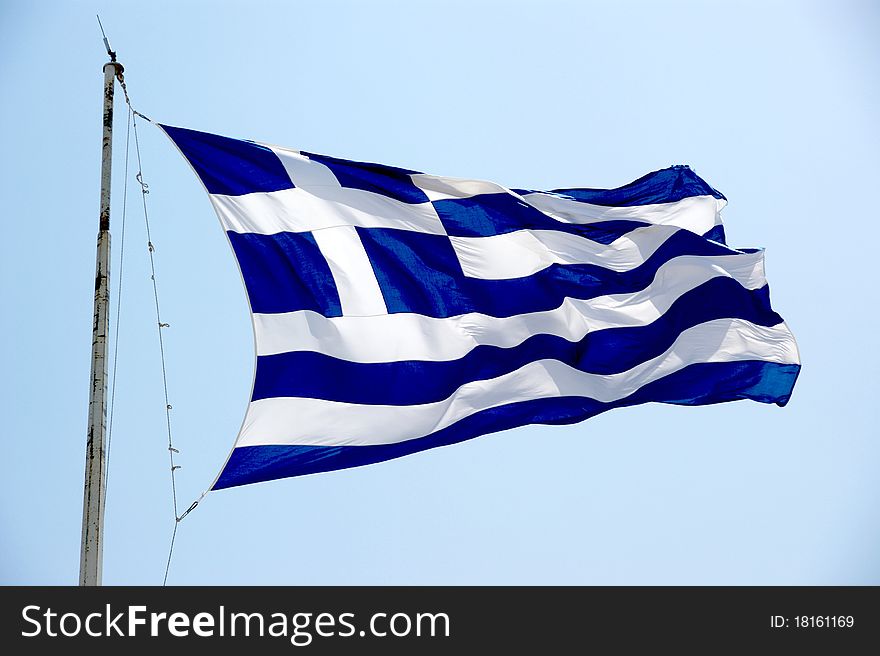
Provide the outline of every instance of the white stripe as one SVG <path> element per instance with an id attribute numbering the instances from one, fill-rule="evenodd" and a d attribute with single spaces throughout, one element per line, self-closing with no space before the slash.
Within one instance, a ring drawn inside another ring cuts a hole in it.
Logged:
<path id="1" fill-rule="evenodd" d="M 654 225 L 635 229 L 606 245 L 580 236 L 555 230 L 520 230 L 508 233 L 484 237 L 449 237 L 465 275 L 475 278 L 494 280 L 519 278 L 529 276 L 554 264 L 593 264 L 617 272 L 628 271 L 644 263 L 663 243 L 681 229 L 675 226 Z"/>
<path id="2" fill-rule="evenodd" d="M 515 346 L 534 334 L 556 335 L 571 341 L 581 340 L 588 332 L 610 327 L 646 325 L 665 313 L 674 301 L 684 293 L 715 277 L 731 277 L 748 289 L 757 289 L 765 284 L 763 250 L 755 253 L 718 256 L 680 256 L 665 263 L 659 268 L 651 285 L 635 293 L 602 296 L 587 300 L 568 299 L 556 309 L 499 318 L 475 312 L 443 319 L 408 313 L 389 314 L 379 317 L 326 317 L 311 311 L 253 315 L 258 356 L 294 351 L 311 351 L 354 362 L 371 363 L 407 360 L 442 361 L 458 359 L 478 345 L 491 345 L 506 348 Z"/>
<path id="3" fill-rule="evenodd" d="M 351 226 L 340 226 L 318 230 L 312 233 L 319 249 L 327 261 L 339 295 L 343 315 L 352 316 L 365 316 L 386 314 L 387 310 L 382 293 L 368 257 L 355 227 Z"/>
<path id="4" fill-rule="evenodd" d="M 508 193 L 521 198 L 503 186 L 488 181 L 454 178 L 424 174 L 411 174 L 411 178 L 415 186 L 423 190 L 431 201 L 450 199 L 467 198 L 482 194 L 493 194 Z"/>
<path id="5" fill-rule="evenodd" d="M 438 235 L 446 233 L 431 203 L 407 204 L 383 195 L 359 189 L 325 186 L 315 186 L 310 189 L 295 188 L 269 192 L 257 192 L 236 197 L 210 193 L 209 197 L 225 229 L 241 233 L 274 234 L 281 232 L 307 232 L 325 228 L 345 225 L 369 228 L 393 228 Z"/>
<path id="6" fill-rule="evenodd" d="M 619 374 L 599 375 L 581 372 L 557 361 L 547 360 L 532 362 L 513 372 L 493 379 L 467 383 L 445 400 L 433 403 L 407 406 L 362 405 L 306 398 L 271 398 L 251 402 L 236 446 L 281 444 L 326 446 L 391 444 L 431 434 L 482 410 L 531 399 L 580 396 L 608 402 L 624 398 L 646 384 L 695 363 L 758 360 L 786 364 L 799 362 L 793 337 L 784 323 L 770 328 L 735 319 L 722 319 L 701 324 L 683 332 L 666 353 Z"/>
<path id="7" fill-rule="evenodd" d="M 654 224 L 673 225 L 687 229 L 698 234 L 704 234 L 721 223 L 720 214 L 727 201 L 709 196 L 698 196 L 685 198 L 676 202 L 635 206 L 611 207 L 591 204 L 552 194 L 536 192 L 521 196 L 524 201 L 548 215 L 562 222 L 577 224 L 587 224 L 596 222 L 616 220 L 627 220 L 640 221 Z"/>
<path id="8" fill-rule="evenodd" d="M 258 192 L 237 196 L 208 194 L 225 230 L 241 233 L 274 234 L 280 232 L 304 232 L 341 225 L 352 225 L 370 228 L 394 228 L 430 234 L 447 234 L 431 203 L 408 204 L 383 195 L 365 190 L 341 187 L 327 167 L 311 161 L 290 151 L 282 160 L 295 182 L 303 182 L 303 186 L 271 192 Z M 706 196 L 687 198 L 674 203 L 626 207 L 606 207 L 587 204 L 546 194 L 532 193 L 521 198 L 550 217 L 564 223 L 584 223 L 624 219 L 662 225 L 674 225 L 702 235 L 720 222 L 719 212 L 725 201 Z M 484 193 L 503 193 L 505 189 L 492 183 L 465 180 L 460 182 L 463 188 Z M 455 195 L 426 191 L 432 200 Z M 303 170 L 297 172 L 293 162 L 305 164 Z"/>

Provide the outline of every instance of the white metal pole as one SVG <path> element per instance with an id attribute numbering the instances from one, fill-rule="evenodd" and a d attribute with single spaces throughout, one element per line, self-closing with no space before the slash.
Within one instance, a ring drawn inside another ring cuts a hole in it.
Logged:
<path id="1" fill-rule="evenodd" d="M 88 432 L 86 450 L 81 551 L 79 585 L 84 586 L 97 586 L 102 584 L 103 536 L 106 470 L 106 400 L 107 378 L 107 339 L 109 324 L 110 209 L 113 109 L 115 77 L 122 67 L 113 58 L 104 67 L 103 134 L 99 226 L 95 283 L 94 314 Z"/>

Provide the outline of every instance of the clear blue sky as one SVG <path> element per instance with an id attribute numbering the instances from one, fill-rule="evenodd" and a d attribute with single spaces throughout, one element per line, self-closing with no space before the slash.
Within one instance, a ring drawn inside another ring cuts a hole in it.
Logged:
<path id="1" fill-rule="evenodd" d="M 871 200 L 880 178 L 880 12 L 872 2 L 385 2 L 6 2 L 0 5 L 0 186 L 5 230 L 1 246 L 4 464 L 0 481 L 0 584 L 75 584 L 78 568 L 98 201 L 103 50 L 94 14 L 100 12 L 139 111 L 163 122 L 317 152 L 529 188 L 616 186 L 671 163 L 687 163 L 731 200 L 724 214 L 729 242 L 738 247 L 765 247 L 773 302 L 797 336 L 805 368 L 787 408 L 745 402 L 698 408 L 651 405 L 611 412 L 574 426 L 522 428 L 368 467 L 214 492 L 180 525 L 171 584 L 880 584 L 880 454 L 877 391 L 877 211 Z M 240 278 L 207 197 L 187 165 L 157 129 L 142 123 L 140 134 L 163 309 L 175 440 L 181 451 L 178 483 L 183 507 L 209 486 L 231 447 L 247 404 L 253 365 L 251 328 Z M 132 192 L 127 216 L 125 289 L 107 512 L 104 581 L 109 584 L 161 584 L 172 520 L 162 394 L 143 220 Z M 114 296 L 118 293 L 125 113 L 119 102 L 114 179 Z"/>

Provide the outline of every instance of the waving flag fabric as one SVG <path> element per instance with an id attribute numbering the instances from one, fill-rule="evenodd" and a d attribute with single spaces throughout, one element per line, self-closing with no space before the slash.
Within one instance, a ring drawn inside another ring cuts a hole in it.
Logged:
<path id="1" fill-rule="evenodd" d="M 399 168 L 351 161 L 162 125 L 201 179 L 233 247 L 250 300 L 257 354 L 252 400 L 236 444 L 213 489 L 373 463 L 530 423 L 559 424 L 576 422 L 613 408 L 651 402 L 697 405 L 745 399 L 785 405 L 800 369 L 794 337 L 770 305 L 761 251 L 727 247 L 719 215 L 727 200 L 684 165 L 656 171 L 618 189 L 513 190 L 489 182 L 441 177 Z"/>

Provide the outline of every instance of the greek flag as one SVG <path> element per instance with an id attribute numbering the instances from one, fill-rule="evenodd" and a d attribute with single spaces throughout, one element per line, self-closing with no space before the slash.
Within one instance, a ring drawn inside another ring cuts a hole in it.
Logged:
<path id="1" fill-rule="evenodd" d="M 162 125 L 202 181 L 235 253 L 251 306 L 256 349 L 256 370 L 250 406 L 232 452 L 212 490 L 373 463 L 527 424 L 574 423 L 610 409 L 649 402 L 697 405 L 744 399 L 786 405 L 800 368 L 796 342 L 781 317 L 771 309 L 761 250 L 727 247 L 719 215 L 727 199 L 684 165 L 656 171 L 617 189 L 512 190 L 490 182 L 436 176 L 399 168 L 347 160 Z"/>

